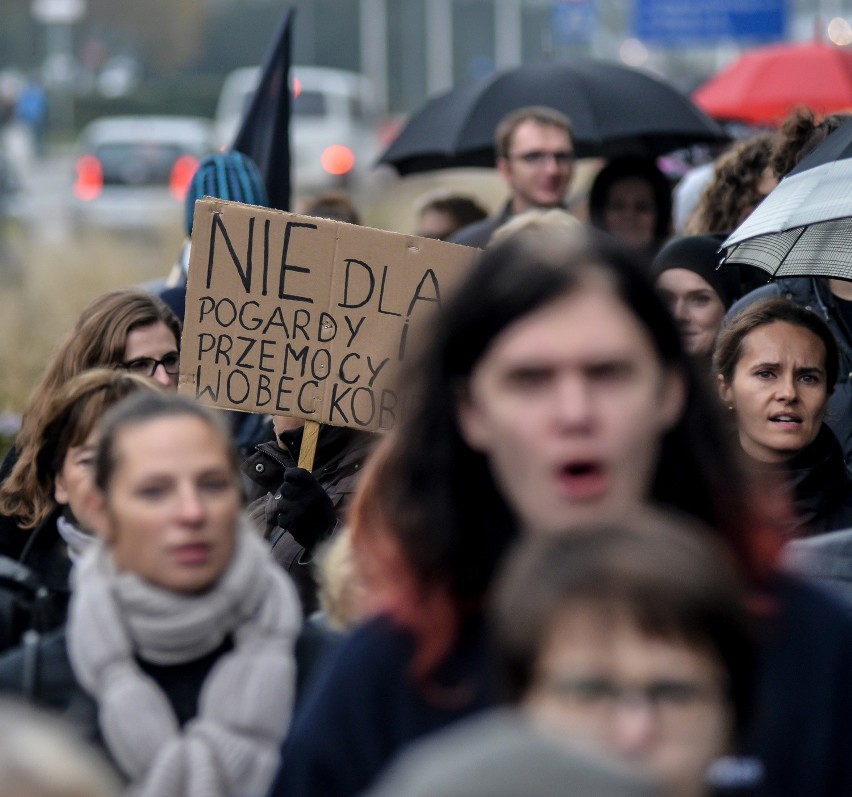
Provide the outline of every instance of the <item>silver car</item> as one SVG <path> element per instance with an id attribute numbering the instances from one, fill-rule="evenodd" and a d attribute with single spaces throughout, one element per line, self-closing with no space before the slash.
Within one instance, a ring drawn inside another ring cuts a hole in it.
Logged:
<path id="1" fill-rule="evenodd" d="M 181 224 L 183 217 L 183 202 L 190 182 L 202 158 L 213 151 L 212 128 L 210 120 L 198 117 L 168 116 L 115 116 L 95 120 L 82 131 L 78 141 L 71 204 L 72 220 L 80 227 L 138 230 Z"/>
<path id="2" fill-rule="evenodd" d="M 323 67 L 293 66 L 290 74 L 292 95 L 290 140 L 293 181 L 296 191 L 316 191 L 348 185 L 369 173 L 380 150 L 380 132 L 383 113 L 372 84 L 365 76 L 350 71 Z M 230 147 L 261 76 L 259 67 L 246 67 L 232 71 L 225 79 L 217 106 L 215 128 L 216 144 L 223 147 Z"/>

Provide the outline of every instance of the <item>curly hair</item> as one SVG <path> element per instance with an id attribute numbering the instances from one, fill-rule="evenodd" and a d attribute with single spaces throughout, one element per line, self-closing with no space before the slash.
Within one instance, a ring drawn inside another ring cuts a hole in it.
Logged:
<path id="1" fill-rule="evenodd" d="M 770 165 L 775 175 L 780 179 L 792 171 L 799 162 L 845 121 L 850 118 L 850 114 L 831 114 L 818 122 L 814 112 L 805 107 L 800 107 L 789 116 L 780 129 L 778 138 L 771 155 Z"/>
<path id="2" fill-rule="evenodd" d="M 713 233 L 730 233 L 763 198 L 763 194 L 758 191 L 758 187 L 770 162 L 778 133 L 772 131 L 758 134 L 738 143 L 717 159 L 713 177 L 686 222 L 684 232 L 691 235 L 699 235 Z"/>

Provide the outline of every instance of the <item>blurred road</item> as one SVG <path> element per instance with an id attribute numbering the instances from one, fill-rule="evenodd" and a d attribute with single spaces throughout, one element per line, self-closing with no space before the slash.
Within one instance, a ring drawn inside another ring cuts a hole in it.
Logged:
<path id="1" fill-rule="evenodd" d="M 71 229 L 68 208 L 73 175 L 71 150 L 50 152 L 44 158 L 29 160 L 20 176 L 21 189 L 17 199 L 14 215 L 22 223 L 29 238 L 52 243 L 63 242 L 71 237 Z"/>

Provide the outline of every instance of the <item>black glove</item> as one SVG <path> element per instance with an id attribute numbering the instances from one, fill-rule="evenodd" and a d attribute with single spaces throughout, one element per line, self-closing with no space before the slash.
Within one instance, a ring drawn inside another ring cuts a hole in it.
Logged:
<path id="1" fill-rule="evenodd" d="M 336 523 L 336 516 L 334 506 L 329 496 L 310 472 L 302 468 L 294 467 L 285 470 L 282 484 L 275 495 L 278 525 L 290 532 L 294 539 L 308 551 L 312 551 L 313 547 L 330 535 Z"/>

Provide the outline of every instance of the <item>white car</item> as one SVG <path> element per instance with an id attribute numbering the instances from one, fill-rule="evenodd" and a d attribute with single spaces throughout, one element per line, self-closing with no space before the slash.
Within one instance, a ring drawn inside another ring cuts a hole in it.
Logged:
<path id="1" fill-rule="evenodd" d="M 365 76 L 350 71 L 321 67 L 293 66 L 290 74 L 292 94 L 290 143 L 293 183 L 296 191 L 315 191 L 344 185 L 368 173 L 378 155 L 380 147 L 379 128 L 383 110 L 378 103 L 372 83 Z M 245 67 L 232 72 L 225 78 L 217 106 L 215 134 L 217 146 L 228 148 L 232 145 L 244 113 L 258 84 L 261 70 L 257 67 Z"/>
<path id="2" fill-rule="evenodd" d="M 206 118 L 174 116 L 117 116 L 97 119 L 84 128 L 78 140 L 71 205 L 72 220 L 79 226 L 137 230 L 182 224 L 184 211 L 183 203 L 190 182 L 202 158 L 213 151 L 212 122 Z"/>

